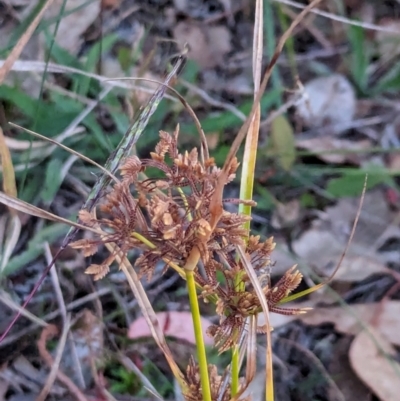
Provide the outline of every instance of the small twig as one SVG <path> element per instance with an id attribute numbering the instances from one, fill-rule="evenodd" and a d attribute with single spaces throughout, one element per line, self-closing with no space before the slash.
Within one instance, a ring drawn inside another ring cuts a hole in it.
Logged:
<path id="1" fill-rule="evenodd" d="M 316 27 L 311 23 L 316 19 L 315 15 L 310 15 L 311 19 L 309 22 L 306 18 L 300 25 L 305 29 L 308 30 L 310 34 L 314 36 L 314 37 L 321 45 L 324 49 L 328 50 L 328 49 L 332 50 L 333 46 L 321 31 L 321 30 Z M 296 13 L 290 9 L 286 7 L 285 6 L 283 12 L 293 20 L 296 16 Z"/>

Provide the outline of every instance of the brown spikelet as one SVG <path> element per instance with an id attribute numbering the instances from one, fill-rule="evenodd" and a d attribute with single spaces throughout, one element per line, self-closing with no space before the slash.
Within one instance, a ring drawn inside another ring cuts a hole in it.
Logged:
<path id="1" fill-rule="evenodd" d="M 76 249 L 82 249 L 84 253 L 84 256 L 87 257 L 94 255 L 98 250 L 98 243 L 92 240 L 86 239 L 81 239 L 83 240 L 78 240 L 71 243 L 70 242 L 70 247 Z"/>
<path id="2" fill-rule="evenodd" d="M 127 158 L 126 158 L 124 162 L 120 168 L 120 172 L 124 182 L 128 184 L 133 184 L 137 179 L 139 173 L 142 169 L 142 164 L 140 160 L 137 156 L 131 156 Z"/>
<path id="3" fill-rule="evenodd" d="M 101 279 L 105 277 L 108 274 L 109 270 L 109 266 L 107 265 L 102 264 L 100 265 L 96 264 L 92 264 L 85 270 L 85 274 L 88 274 L 93 275 L 93 279 L 96 281 Z"/>

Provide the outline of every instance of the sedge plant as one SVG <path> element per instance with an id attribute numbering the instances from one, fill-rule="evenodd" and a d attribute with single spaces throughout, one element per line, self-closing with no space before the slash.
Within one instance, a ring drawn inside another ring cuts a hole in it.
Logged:
<path id="1" fill-rule="evenodd" d="M 305 295 L 322 287 L 326 282 L 299 293 L 292 294 L 302 280 L 302 274 L 292 265 L 277 283 L 272 285 L 269 279 L 272 255 L 275 245 L 273 238 L 262 239 L 250 232 L 251 208 L 256 205 L 252 198 L 260 115 L 259 103 L 278 57 L 296 25 L 321 0 L 314 0 L 301 12 L 281 38 L 262 78 L 261 70 L 262 52 L 262 1 L 256 1 L 256 19 L 253 50 L 254 102 L 251 112 L 235 138 L 223 166 L 218 167 L 209 152 L 200 126 L 201 146 L 182 153 L 179 148 L 179 125 L 172 134 L 161 130 L 158 143 L 148 159 L 130 154 L 130 147 L 125 147 L 119 160 L 102 168 L 104 175 L 100 187 L 108 186 L 107 194 L 97 192 L 79 213 L 79 223 L 73 223 L 17 199 L 14 191 L 0 192 L 0 202 L 12 208 L 40 217 L 66 223 L 75 228 L 89 231 L 88 237 L 68 243 L 72 248 L 80 249 L 87 258 L 104 248 L 108 251 L 102 262 L 90 265 L 86 270 L 96 281 L 105 277 L 115 265 L 122 270 L 146 320 L 156 343 L 163 353 L 175 378 L 181 387 L 184 398 L 189 401 L 218 401 L 239 400 L 255 375 L 256 367 L 256 333 L 264 333 L 267 339 L 266 366 L 266 401 L 274 401 L 269 313 L 292 315 L 305 313 L 306 309 L 283 307 L 284 303 Z M 186 370 L 182 372 L 174 358 L 141 281 L 142 277 L 149 279 L 155 274 L 155 268 L 162 261 L 165 270 L 174 269 L 186 282 L 196 341 L 197 358 L 193 357 L 188 361 Z M 219 321 L 208 330 L 218 352 L 232 352 L 231 366 L 222 374 L 216 366 L 208 363 L 201 326 L 199 301 L 213 304 Z M 235 155 L 246 136 L 242 173 L 240 197 L 236 199 L 224 199 L 224 188 L 235 178 L 240 164 Z M 257 315 L 262 312 L 266 316 L 266 325 L 257 326 Z M 141 252 L 133 264 L 128 258 L 132 249 Z M 240 206 L 237 213 L 229 212 L 226 206 L 229 202 Z M 245 355 L 247 362 L 243 378 L 240 367 Z M 157 170 L 156 178 L 148 178 L 147 172 Z M 110 165 L 115 166 L 111 171 L 107 170 Z"/>

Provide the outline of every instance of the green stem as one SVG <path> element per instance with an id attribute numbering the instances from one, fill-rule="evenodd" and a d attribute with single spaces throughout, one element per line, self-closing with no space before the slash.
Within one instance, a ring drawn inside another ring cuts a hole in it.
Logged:
<path id="1" fill-rule="evenodd" d="M 186 270 L 186 278 L 189 297 L 190 305 L 194 328 L 196 344 L 200 374 L 203 401 L 212 401 L 208 369 L 208 366 L 204 341 L 199 307 L 195 281 L 193 271 Z"/>
<path id="2" fill-rule="evenodd" d="M 231 369 L 231 395 L 233 396 L 237 394 L 239 387 L 239 372 L 240 368 L 239 359 L 239 346 L 237 345 L 233 348 L 232 352 Z"/>

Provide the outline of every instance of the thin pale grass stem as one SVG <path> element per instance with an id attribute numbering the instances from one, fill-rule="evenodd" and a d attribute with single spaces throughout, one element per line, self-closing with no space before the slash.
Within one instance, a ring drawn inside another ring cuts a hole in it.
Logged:
<path id="1" fill-rule="evenodd" d="M 225 102 L 220 101 L 213 98 L 205 91 L 190 83 L 182 79 L 179 81 L 182 85 L 199 96 L 205 101 L 209 104 L 216 107 L 229 111 L 241 120 L 244 121 L 246 120 L 246 115 L 240 110 L 232 104 Z"/>
<path id="2" fill-rule="evenodd" d="M 257 315 L 253 315 L 248 318 L 249 322 L 248 327 L 247 344 L 247 348 L 246 352 L 247 356 L 246 365 L 246 374 L 245 376 L 246 382 L 250 383 L 254 379 L 257 368 L 257 338 L 256 333 L 257 335 Z"/>
<path id="3" fill-rule="evenodd" d="M 0 302 L 7 306 L 12 310 L 16 311 L 25 317 L 29 320 L 35 323 L 35 325 L 42 327 L 46 327 L 47 323 L 42 319 L 36 316 L 32 313 L 27 310 L 23 309 L 20 305 L 16 304 L 12 299 L 10 295 L 5 291 L 4 290 L 0 290 Z"/>
<path id="4" fill-rule="evenodd" d="M 91 159 L 80 153 L 51 138 L 46 137 L 40 134 L 11 122 L 9 124 L 30 134 L 43 140 L 51 143 L 62 149 L 66 150 L 68 152 L 93 165 L 101 170 L 105 174 L 106 174 L 117 183 L 120 182 L 118 178 L 102 166 Z"/>
<path id="5" fill-rule="evenodd" d="M 12 138 L 10 137 L 6 137 L 5 142 L 8 148 L 12 150 L 19 151 L 25 151 L 31 148 L 35 150 L 37 149 L 39 150 L 43 150 L 43 148 L 47 146 L 46 142 L 37 141 L 32 143 L 31 141 Z M 85 129 L 85 128 L 80 126 L 79 131 L 84 133 Z"/>
<path id="6" fill-rule="evenodd" d="M 50 275 L 52 282 L 58 305 L 63 320 L 63 324 L 65 324 L 66 323 L 67 315 L 66 305 L 65 304 L 58 276 L 56 269 L 56 265 L 54 264 L 52 268 L 50 270 Z M 47 261 L 51 261 L 52 257 L 50 248 L 48 242 L 46 241 L 43 246 L 44 248 L 46 259 Z"/>
<path id="7" fill-rule="evenodd" d="M 163 398 L 146 376 L 138 366 L 131 359 L 124 355 L 120 352 L 118 352 L 118 357 L 122 365 L 124 365 L 126 369 L 134 373 L 139 377 L 143 384 L 144 388 L 157 398 L 162 401 L 163 401 Z"/>
<path id="8" fill-rule="evenodd" d="M 46 71 L 51 73 L 65 74 L 72 73 L 94 79 L 95 80 L 103 84 L 107 82 L 110 78 L 93 73 L 71 67 L 53 63 L 47 63 L 48 68 L 46 69 L 46 63 L 41 61 L 27 60 L 17 60 L 14 64 L 12 68 L 13 71 L 27 72 L 34 71 L 42 72 Z M 136 90 L 151 94 L 155 93 L 153 89 L 129 84 L 121 83 L 117 82 L 110 82 L 109 84 L 114 87 L 131 90 Z M 173 101 L 177 100 L 173 97 L 165 94 L 165 98 Z M 0 60 L 0 67 L 4 64 L 5 60 Z"/>
<path id="9" fill-rule="evenodd" d="M 0 203 L 12 208 L 23 213 L 42 218 L 52 221 L 58 222 L 84 230 L 92 232 L 98 234 L 104 233 L 91 227 L 86 226 L 58 216 L 39 208 L 21 200 L 8 195 L 0 191 Z"/>
<path id="10" fill-rule="evenodd" d="M 68 321 L 67 309 L 61 288 L 60 283 L 57 272 L 56 266 L 54 263 L 50 271 L 50 275 L 53 285 L 54 290 L 56 294 L 57 303 L 63 320 L 63 324 L 66 325 Z M 68 331 L 68 341 L 71 353 L 72 360 L 74 364 L 74 372 L 75 372 L 81 388 L 85 388 L 86 387 L 81 365 L 78 354 L 75 344 L 72 331 Z M 45 254 L 47 263 L 50 263 L 53 257 L 51 253 L 50 247 L 48 242 L 45 242 L 44 245 Z"/>
<path id="11" fill-rule="evenodd" d="M 65 374 L 59 369 L 59 365 L 54 362 L 52 357 L 46 348 L 46 344 L 47 338 L 55 334 L 57 330 L 54 326 L 49 326 L 50 328 L 47 333 L 44 328 L 41 337 L 37 344 L 40 354 L 47 364 L 52 370 L 55 369 L 58 380 L 67 388 L 77 401 L 88 401 L 86 397 L 73 381 Z M 61 341 L 65 341 L 64 336 L 65 329 L 62 334 L 63 334 L 59 342 L 59 347 Z M 38 401 L 39 397 L 35 400 Z"/>
<path id="12" fill-rule="evenodd" d="M 366 29 L 376 31 L 391 33 L 397 35 L 399 33 L 397 30 L 388 28 L 374 24 L 366 22 L 358 21 L 354 20 L 334 14 L 318 9 L 313 8 L 310 12 L 328 19 L 335 20 L 333 21 L 341 22 L 347 25 L 357 26 Z M 288 0 L 272 0 L 272 1 L 294 7 L 295 8 L 304 10 L 306 6 L 303 4 L 294 1 Z"/>
<path id="13" fill-rule="evenodd" d="M 108 288 L 101 288 L 95 293 L 89 294 L 70 303 L 66 305 L 67 310 L 71 311 L 87 303 L 97 299 L 102 296 L 108 295 L 112 291 Z M 9 336 L 5 340 L 0 343 L 0 349 L 5 347 L 17 341 L 24 336 L 29 334 L 41 325 L 35 323 Z M 58 308 L 56 311 L 51 312 L 43 317 L 42 319 L 45 323 L 55 318 L 61 314 L 61 312 Z M 44 327 L 48 324 L 44 324 L 43 327 Z M 0 296 L 2 293 L 0 290 Z"/>
<path id="14" fill-rule="evenodd" d="M 63 132 L 63 135 L 68 135 L 75 130 L 78 125 L 97 107 L 101 100 L 103 100 L 110 91 L 111 91 L 112 87 L 111 85 L 107 85 L 100 93 L 97 97 L 96 100 L 92 101 L 84 110 L 77 115 Z"/>

